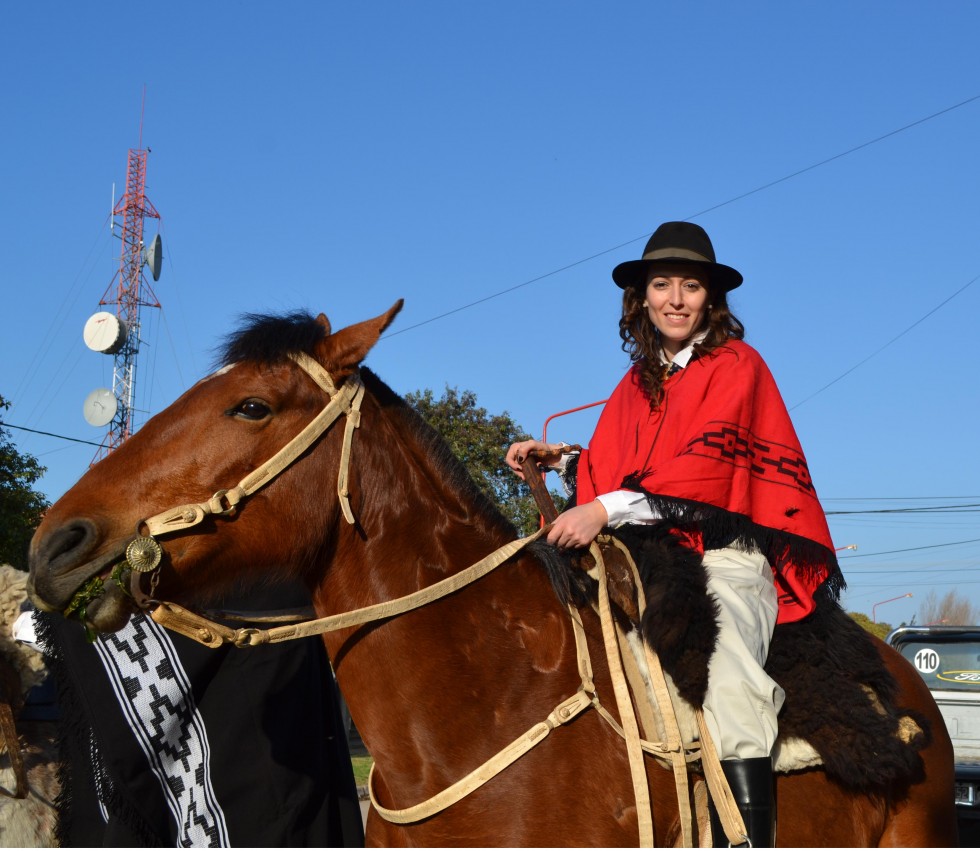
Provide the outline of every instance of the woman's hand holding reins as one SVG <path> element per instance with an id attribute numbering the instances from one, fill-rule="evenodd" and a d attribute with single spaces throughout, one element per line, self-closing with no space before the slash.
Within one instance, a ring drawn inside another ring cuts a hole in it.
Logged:
<path id="1" fill-rule="evenodd" d="M 561 548 L 569 549 L 589 546 L 608 522 L 608 516 L 603 504 L 595 500 L 588 503 L 568 509 L 557 517 L 547 535 L 547 542 Z"/>
<path id="2" fill-rule="evenodd" d="M 557 517 L 547 535 L 548 543 L 563 548 L 578 548 L 590 545 L 609 520 L 607 513 L 601 502 L 593 501 L 584 505 L 571 508 Z M 563 444 L 550 444 L 537 440 L 530 440 L 513 443 L 506 453 L 505 461 L 519 478 L 524 479 L 522 467 L 525 459 L 531 455 L 545 463 L 558 461 L 567 447 Z"/>
<path id="3" fill-rule="evenodd" d="M 525 459 L 531 454 L 546 466 L 550 463 L 555 463 L 560 459 L 564 446 L 563 444 L 550 444 L 534 439 L 513 443 L 508 450 L 505 456 L 505 462 L 520 479 L 524 479 L 522 468 Z"/>

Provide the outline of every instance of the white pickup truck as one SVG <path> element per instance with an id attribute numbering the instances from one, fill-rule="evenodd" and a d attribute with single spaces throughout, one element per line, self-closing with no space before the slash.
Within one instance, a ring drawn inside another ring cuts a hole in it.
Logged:
<path id="1" fill-rule="evenodd" d="M 910 626 L 894 629 L 886 640 L 915 666 L 931 691 L 945 720 L 954 748 L 956 779 L 956 803 L 959 819 L 961 847 L 977 847 L 980 843 L 980 626 Z"/>

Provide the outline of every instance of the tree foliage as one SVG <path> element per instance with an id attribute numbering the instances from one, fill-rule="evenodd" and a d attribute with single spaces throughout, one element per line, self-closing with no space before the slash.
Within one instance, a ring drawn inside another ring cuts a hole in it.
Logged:
<path id="1" fill-rule="evenodd" d="M 978 610 L 968 599 L 952 589 L 940 598 L 934 589 L 927 593 L 919 607 L 918 620 L 920 625 L 976 625 L 978 621 Z"/>
<path id="2" fill-rule="evenodd" d="M 32 487 L 46 471 L 33 456 L 20 453 L 13 444 L 8 430 L 0 427 L 0 563 L 10 564 L 19 569 L 26 570 L 28 549 L 31 538 L 49 505 L 44 496 Z M 0 411 L 8 409 L 11 404 L 0 395 Z"/>
<path id="3" fill-rule="evenodd" d="M 528 487 L 514 475 L 503 460 L 510 443 L 531 438 L 513 419 L 507 411 L 494 415 L 478 405 L 476 393 L 447 386 L 441 398 L 435 399 L 431 388 L 406 394 L 405 399 L 448 443 L 452 451 L 465 466 L 474 480 L 491 498 L 522 535 L 530 534 L 538 527 L 539 515 Z M 560 510 L 565 501 L 555 490 L 552 496 Z"/>
<path id="4" fill-rule="evenodd" d="M 874 623 L 868 615 L 858 612 L 848 612 L 848 615 L 859 625 L 868 632 L 883 640 L 892 631 L 893 627 L 887 623 Z"/>

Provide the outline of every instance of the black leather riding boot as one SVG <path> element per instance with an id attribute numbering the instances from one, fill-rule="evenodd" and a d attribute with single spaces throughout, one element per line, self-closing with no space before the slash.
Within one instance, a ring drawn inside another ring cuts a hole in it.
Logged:
<path id="1" fill-rule="evenodd" d="M 775 809 L 772 765 L 769 757 L 723 760 L 721 765 L 745 825 L 751 847 L 774 847 L 774 825 Z M 715 804 L 709 800 L 709 812 L 711 824 L 713 847 L 729 847 Z"/>

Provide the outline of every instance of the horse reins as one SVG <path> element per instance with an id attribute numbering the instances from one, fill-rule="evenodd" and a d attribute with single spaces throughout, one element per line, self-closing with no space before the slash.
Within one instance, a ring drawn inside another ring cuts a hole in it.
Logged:
<path id="1" fill-rule="evenodd" d="M 341 614 L 270 628 L 230 628 L 175 604 L 150 598 L 140 588 L 140 577 L 152 572 L 151 593 L 154 589 L 163 552 L 156 536 L 192 528 L 210 515 L 232 516 L 241 502 L 274 479 L 309 449 L 341 415 L 346 417 L 337 488 L 342 513 L 348 524 L 355 524 L 348 487 L 353 432 L 359 427 L 364 387 L 357 372 L 337 388 L 328 372 L 314 358 L 302 353 L 290 356 L 330 397 L 325 407 L 283 448 L 230 489 L 219 490 L 206 502 L 184 504 L 152 516 L 138 524 L 137 535 L 126 548 L 126 559 L 132 569 L 131 592 L 136 601 L 157 623 L 212 648 L 228 643 L 241 647 L 281 642 L 389 618 L 444 597 L 488 574 L 549 530 L 547 525 L 528 537 L 508 543 L 470 567 L 413 594 Z M 653 845 L 653 825 L 641 750 L 656 753 L 675 752 L 673 759 L 681 798 L 678 758 L 684 763 L 684 746 L 674 732 L 666 746 L 641 739 L 620 661 L 612 649 L 615 644 L 606 583 L 600 580 L 600 617 L 622 728 L 599 701 L 592 678 L 591 662 L 581 618 L 574 606 L 568 606 L 576 642 L 580 687 L 572 696 L 560 702 L 551 713 L 474 771 L 428 800 L 402 810 L 386 809 L 376 800 L 370 775 L 368 785 L 373 807 L 388 821 L 404 824 L 426 819 L 468 795 L 544 740 L 551 731 L 592 707 L 625 739 L 637 802 L 641 846 Z M 604 563 L 598 545 L 591 546 L 600 576 L 604 580 Z M 689 841 L 690 833 L 684 828 L 684 838 Z"/>

